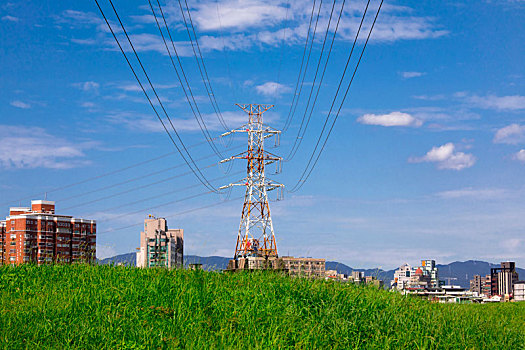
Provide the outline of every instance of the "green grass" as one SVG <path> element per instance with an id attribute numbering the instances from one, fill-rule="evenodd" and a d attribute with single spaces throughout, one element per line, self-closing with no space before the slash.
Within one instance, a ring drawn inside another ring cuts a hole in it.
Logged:
<path id="1" fill-rule="evenodd" d="M 292 348 L 311 349 L 315 348 L 428 349 L 523 349 L 525 342 L 525 303 L 514 303 L 483 305 L 452 305 L 435 304 L 370 287 L 286 277 L 275 273 L 227 274 L 199 271 L 151 269 L 87 265 L 63 266 L 25 266 L 0 268 L 0 347 L 5 348 L 94 348 L 188 348 L 192 349 L 247 348 Z"/>

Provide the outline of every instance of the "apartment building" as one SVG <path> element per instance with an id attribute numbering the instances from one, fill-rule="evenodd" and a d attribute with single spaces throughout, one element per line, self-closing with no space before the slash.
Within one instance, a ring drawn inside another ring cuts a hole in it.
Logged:
<path id="1" fill-rule="evenodd" d="M 474 275 L 472 280 L 470 280 L 470 292 L 475 293 L 480 296 L 482 295 L 487 296 L 487 297 L 491 295 L 491 275 L 482 276 L 478 275 Z"/>
<path id="2" fill-rule="evenodd" d="M 150 215 L 144 222 L 144 230 L 140 235 L 140 246 L 136 254 L 136 263 L 137 267 L 161 267 L 174 268 L 183 266 L 183 229 L 168 229 L 166 218 L 157 218 Z"/>
<path id="3" fill-rule="evenodd" d="M 408 287 L 410 281 L 412 276 L 415 274 L 415 269 L 412 268 L 409 264 L 405 263 L 399 269 L 395 270 L 394 274 L 394 278 L 391 282 L 391 287 L 400 290 L 402 290 Z"/>
<path id="4" fill-rule="evenodd" d="M 325 274 L 325 259 L 309 258 L 298 258 L 287 256 L 281 258 L 283 262 L 285 268 L 291 276 L 300 276 L 320 278 L 324 278 Z"/>
<path id="5" fill-rule="evenodd" d="M 294 257 L 289 256 L 279 257 L 268 257 L 270 258 L 249 256 L 244 258 L 234 259 L 229 261 L 226 271 L 235 272 L 233 271 L 254 270 L 271 270 L 286 271 L 289 275 L 316 278 L 326 278 L 325 259 Z"/>
<path id="6" fill-rule="evenodd" d="M 435 260 L 427 259 L 425 260 L 421 260 L 421 266 L 415 268 L 406 263 L 394 272 L 394 278 L 391 282 L 391 288 L 395 288 L 399 290 L 412 289 L 422 289 L 439 288 L 438 270 L 436 266 Z"/>
<path id="7" fill-rule="evenodd" d="M 498 295 L 502 296 L 507 295 L 511 295 L 513 292 L 513 286 L 519 279 L 518 273 L 515 269 L 515 262 L 501 262 L 500 267 L 496 268 L 491 268 L 491 295 Z"/>
<path id="8" fill-rule="evenodd" d="M 82 262 L 86 263 L 94 261 L 96 256 L 96 220 L 87 220 L 65 215 L 55 214 L 55 201 L 33 200 L 30 207 L 12 207 L 5 220 L 0 221 L 0 264 L 16 264 L 31 263 L 37 264 L 50 263 L 67 263 Z"/>
<path id="9" fill-rule="evenodd" d="M 514 292 L 513 293 L 513 297 L 514 301 L 525 301 L 525 281 L 517 281 L 516 283 L 515 281 L 513 288 Z"/>

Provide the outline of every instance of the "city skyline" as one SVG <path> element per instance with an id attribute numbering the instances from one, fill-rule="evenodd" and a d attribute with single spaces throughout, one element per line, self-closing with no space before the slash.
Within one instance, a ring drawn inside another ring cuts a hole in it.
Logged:
<path id="1" fill-rule="evenodd" d="M 524 212 L 525 138 L 524 38 L 523 1 L 407 3 L 385 2 L 340 116 L 319 163 L 302 189 L 271 205 L 279 255 L 309 256 L 342 262 L 353 267 L 382 267 L 388 270 L 429 256 L 444 264 L 455 260 L 516 261 L 517 266 L 525 266 Z M 97 254 L 99 258 L 131 252 L 137 247 L 141 226 L 148 214 L 169 218 L 170 227 L 185 229 L 185 254 L 233 256 L 244 191 L 240 189 L 222 195 L 208 194 L 181 159 L 175 151 L 133 77 L 94 3 L 51 2 L 8 2 L 0 7 L 3 47 L 1 56 L 0 137 L 0 210 L 6 215 L 11 207 L 41 199 L 56 201 L 56 211 L 97 220 Z M 216 98 L 228 127 L 235 128 L 247 122 L 244 114 L 234 103 L 270 103 L 276 106 L 265 114 L 267 124 L 282 130 L 292 101 L 312 7 L 297 1 L 270 1 L 245 1 L 200 1 L 189 4 L 198 38 Z M 233 166 L 229 175 L 206 143 L 185 99 L 146 2 L 114 2 L 154 83 L 190 153 L 217 188 L 243 177 L 243 164 Z M 312 120 L 295 158 L 283 164 L 283 173 L 271 176 L 291 189 L 303 170 L 323 124 L 366 2 L 355 2 L 346 8 Z M 204 89 L 176 2 L 166 2 L 166 14 L 193 91 L 213 138 L 223 133 Z M 286 157 L 292 148 L 306 103 L 332 3 L 323 3 L 310 65 L 296 117 L 281 139 L 281 146 L 269 151 Z M 229 149 L 216 142 L 225 156 L 241 153 L 247 141 L 237 135 Z M 374 12 L 380 2 L 372 1 L 370 7 Z M 121 169 L 118 173 L 82 182 Z M 110 7 L 103 3 L 104 10 L 110 15 Z M 141 166 L 121 170 L 143 161 Z"/>

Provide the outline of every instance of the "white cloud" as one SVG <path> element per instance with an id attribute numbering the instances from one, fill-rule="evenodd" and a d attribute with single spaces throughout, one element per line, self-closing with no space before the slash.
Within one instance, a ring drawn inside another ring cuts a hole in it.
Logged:
<path id="1" fill-rule="evenodd" d="M 204 51 L 215 50 L 247 50 L 261 44 L 276 46 L 285 41 L 288 45 L 302 44 L 307 35 L 307 31 L 311 10 L 311 6 L 305 6 L 304 1 L 294 0 L 287 2 L 276 0 L 226 0 L 219 2 L 195 2 L 190 8 L 201 46 Z M 404 6 L 385 5 L 382 10 L 381 21 L 377 21 L 371 41 L 417 40 L 448 35 L 448 31 L 439 29 L 433 17 L 416 17 L 411 8 Z M 97 28 L 96 39 L 105 49 L 118 50 L 104 23 L 92 13 L 69 10 L 64 12 L 57 19 L 57 23 L 80 27 L 93 26 Z M 156 51 L 162 54 L 167 54 L 164 45 L 158 34 L 135 32 L 143 29 L 145 23 L 151 24 L 153 20 L 151 13 L 129 16 L 136 26 L 130 26 L 130 36 L 138 51 Z M 365 6 L 364 2 L 346 5 L 340 24 L 337 38 L 344 41 L 353 40 Z M 167 21 L 174 29 L 183 30 L 184 26 L 180 10 L 176 4 L 168 2 L 164 8 Z M 319 28 L 327 28 L 330 6 L 325 4 L 320 11 Z M 189 56 L 193 55 L 189 41 L 175 43 L 181 56 Z M 93 45 L 92 37 L 87 39 L 71 39 L 80 44 Z M 125 38 L 121 37 L 124 49 L 129 51 Z M 111 23 L 119 36 L 118 23 Z M 334 30 L 336 21 L 332 20 L 330 31 Z M 368 29 L 367 24 L 362 29 L 365 33 Z M 321 40 L 322 35 L 318 35 L 316 40 Z M 149 12 L 147 6 L 142 8 Z"/>
<path id="2" fill-rule="evenodd" d="M 4 21 L 19 22 L 19 18 L 8 15 L 4 16 L 1 19 Z"/>
<path id="3" fill-rule="evenodd" d="M 15 107 L 23 109 L 27 109 L 31 108 L 31 105 L 27 103 L 20 101 L 17 100 L 15 101 L 10 102 L 10 106 L 11 104 L 14 108 Z"/>
<path id="4" fill-rule="evenodd" d="M 272 1 L 246 0 L 234 0 L 232 1 L 223 1 L 219 4 L 214 2 L 203 3 L 198 5 L 194 15 L 192 16 L 200 29 L 204 31 L 217 30 L 221 28 L 242 30 L 247 28 L 265 26 L 276 24 L 285 19 L 286 15 L 286 9 L 283 3 L 272 3 Z"/>
<path id="5" fill-rule="evenodd" d="M 493 140 L 494 143 L 517 144 L 525 141 L 525 125 L 512 124 L 497 130 Z"/>
<path id="6" fill-rule="evenodd" d="M 92 81 L 85 81 L 87 82 L 82 82 L 74 83 L 73 86 L 83 91 L 97 91 L 100 86 L 99 83 Z"/>
<path id="7" fill-rule="evenodd" d="M 406 79 L 411 78 L 420 77 L 426 74 L 427 73 L 421 72 L 416 72 L 413 71 L 409 72 L 401 72 L 402 77 Z"/>
<path id="8" fill-rule="evenodd" d="M 115 112 L 107 115 L 107 120 L 111 123 L 122 126 L 134 131 L 145 132 L 164 132 L 164 129 L 158 119 L 154 116 L 125 112 Z M 178 132 L 201 132 L 200 127 L 192 114 L 191 116 L 175 118 L 170 116 L 172 123 Z M 236 112 L 224 111 L 221 113 L 227 125 L 240 125 L 246 122 L 246 116 L 242 111 Z M 217 117 L 214 113 L 208 114 L 201 114 L 209 131 L 222 131 L 223 129 Z M 167 120 L 164 121 L 171 132 L 171 126 Z"/>
<path id="9" fill-rule="evenodd" d="M 94 39 L 81 39 L 73 38 L 70 40 L 74 43 L 82 45 L 94 45 L 98 42 Z"/>
<path id="10" fill-rule="evenodd" d="M 129 92 L 142 92 L 142 89 L 138 83 L 132 83 L 134 82 L 130 83 L 121 83 L 113 84 L 119 89 Z M 157 90 L 166 89 L 170 89 L 181 86 L 179 85 L 181 84 L 154 84 L 154 88 Z M 144 85 L 143 83 L 143 85 L 146 90 L 150 90 L 150 88 L 148 84 Z"/>
<path id="11" fill-rule="evenodd" d="M 97 258 L 99 259 L 103 259 L 117 255 L 117 251 L 115 250 L 114 246 L 110 245 L 106 245 L 98 244 L 97 242 L 96 248 Z"/>
<path id="12" fill-rule="evenodd" d="M 92 102 L 85 102 L 81 103 L 81 106 L 85 108 L 94 108 L 95 106 L 96 105 Z"/>
<path id="13" fill-rule="evenodd" d="M 485 109 L 508 110 L 518 110 L 525 109 L 525 96 L 518 95 L 502 96 L 496 96 L 492 95 L 484 96 L 478 96 L 475 95 L 471 96 L 467 96 L 467 102 L 468 102 L 477 107 Z M 462 97 L 461 95 L 458 97 Z"/>
<path id="14" fill-rule="evenodd" d="M 91 146 L 88 144 L 74 144 L 49 134 L 42 128 L 34 127 L 1 125 L 0 128 L 0 166 L 4 168 L 41 168 L 64 169 L 85 165 L 89 162 L 83 160 L 84 156 L 83 149 Z"/>
<path id="15" fill-rule="evenodd" d="M 401 126 L 420 127 L 423 122 L 419 119 L 415 118 L 409 114 L 400 112 L 390 112 L 392 113 L 382 115 L 370 114 L 366 114 L 358 118 L 357 121 L 363 124 L 372 125 L 378 125 L 387 127 L 396 126 Z"/>
<path id="16" fill-rule="evenodd" d="M 472 154 L 468 154 L 461 152 L 455 152 L 455 145 L 452 143 L 448 143 L 438 147 L 434 147 L 422 157 L 413 157 L 408 160 L 412 163 L 429 162 L 436 163 L 438 169 L 445 169 L 460 170 L 471 167 L 475 164 L 476 158 Z"/>
<path id="17" fill-rule="evenodd" d="M 514 156 L 515 159 L 521 162 L 525 163 L 525 149 L 521 149 L 521 150 L 517 152 Z"/>
<path id="18" fill-rule="evenodd" d="M 266 82 L 265 84 L 259 85 L 255 87 L 258 93 L 266 96 L 277 97 L 291 90 L 288 86 L 274 82 Z"/>
<path id="19" fill-rule="evenodd" d="M 504 189 L 494 188 L 485 189 L 481 189 L 465 188 L 464 189 L 444 191 L 436 194 L 439 197 L 447 199 L 463 198 L 480 199 L 489 199 L 500 198 L 504 196 L 508 192 Z"/>

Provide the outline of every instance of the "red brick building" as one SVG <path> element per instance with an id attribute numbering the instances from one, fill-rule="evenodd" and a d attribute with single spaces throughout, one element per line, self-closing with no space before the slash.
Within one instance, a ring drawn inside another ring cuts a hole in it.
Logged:
<path id="1" fill-rule="evenodd" d="M 59 263 L 90 262 L 95 261 L 96 253 L 96 222 L 92 220 L 79 219 L 64 215 L 55 214 L 55 201 L 35 200 L 31 202 L 31 208 L 21 207 L 12 207 L 6 219 L 0 222 L 0 264 L 13 264 L 32 263 L 39 264 L 61 262 Z"/>

